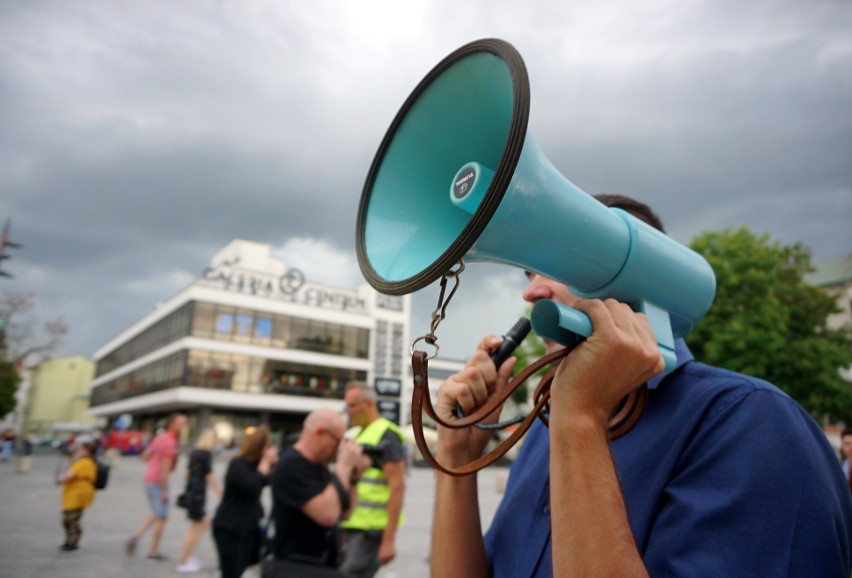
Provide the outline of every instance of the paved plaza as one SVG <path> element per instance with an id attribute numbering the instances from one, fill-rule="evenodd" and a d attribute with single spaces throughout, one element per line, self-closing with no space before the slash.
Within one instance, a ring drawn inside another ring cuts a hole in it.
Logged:
<path id="1" fill-rule="evenodd" d="M 175 569 L 187 523 L 184 511 L 173 508 L 163 536 L 161 551 L 170 558 L 165 563 L 145 559 L 150 534 L 141 540 L 135 558 L 128 558 L 124 551 L 124 542 L 149 512 L 141 483 L 144 464 L 139 458 L 124 457 L 112 470 L 108 488 L 97 492 L 95 503 L 84 514 L 81 547 L 77 552 L 60 552 L 57 547 L 65 540 L 60 521 L 60 502 L 61 488 L 53 483 L 57 470 L 64 464 L 56 453 L 39 453 L 34 456 L 32 470 L 27 474 L 17 474 L 14 461 L 0 463 L 0 577 L 5 578 L 152 578 L 178 575 Z M 425 578 L 430 575 L 428 558 L 434 487 L 434 471 L 426 468 L 412 468 L 408 476 L 405 500 L 406 523 L 398 532 L 397 559 L 380 571 L 379 578 Z M 480 474 L 480 497 L 483 523 L 487 528 L 501 497 L 497 490 L 508 469 L 491 467 Z M 190 576 L 213 577 L 218 575 L 215 547 L 209 532 L 202 540 L 196 553 L 203 565 L 202 571 Z M 172 480 L 172 496 L 177 495 L 182 487 L 187 457 L 182 456 Z M 221 482 L 229 455 L 221 455 L 215 461 L 215 472 Z M 217 501 L 211 494 L 208 499 L 208 509 L 214 509 Z M 251 569 L 244 576 L 257 576 L 255 569 Z M 268 504 L 267 489 L 263 497 Z"/>

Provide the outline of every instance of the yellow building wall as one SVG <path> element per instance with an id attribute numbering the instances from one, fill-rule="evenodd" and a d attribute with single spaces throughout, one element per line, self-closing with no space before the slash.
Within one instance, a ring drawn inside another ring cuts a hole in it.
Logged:
<path id="1" fill-rule="evenodd" d="M 55 424 L 74 424 L 95 426 L 97 419 L 86 414 L 89 404 L 90 384 L 93 378 L 95 365 L 92 361 L 82 356 L 78 355 L 47 360 L 30 369 L 30 388 L 24 414 L 25 430 L 35 430 L 43 434 L 49 433 Z"/>

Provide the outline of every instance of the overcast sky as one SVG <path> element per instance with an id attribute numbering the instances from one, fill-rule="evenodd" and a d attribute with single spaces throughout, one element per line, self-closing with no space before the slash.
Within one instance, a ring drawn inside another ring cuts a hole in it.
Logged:
<path id="1" fill-rule="evenodd" d="M 801 242 L 811 248 L 816 261 L 852 252 L 852 7 L 848 0 L 530 0 L 332 1 L 38 1 L 0 0 L 0 219 L 12 218 L 12 239 L 25 246 L 2 265 L 15 279 L 0 279 L 0 290 L 35 293 L 41 319 L 63 315 L 71 327 L 60 353 L 88 355 L 201 274 L 213 253 L 236 237 L 269 244 L 288 265 L 302 268 L 309 280 L 349 288 L 363 282 L 354 256 L 355 215 L 368 166 L 393 116 L 422 77 L 448 53 L 473 40 L 492 36 L 512 42 L 525 60 L 531 84 L 530 131 L 559 171 L 587 193 L 620 192 L 640 198 L 658 209 L 671 236 L 686 245 L 700 232 L 745 226 L 786 244 Z M 483 333 L 501 333 L 523 311 L 521 274 L 505 267 L 470 266 L 438 337 L 444 356 L 462 358 Z M 425 333 L 438 291 L 433 286 L 415 294 L 412 333 Z"/>

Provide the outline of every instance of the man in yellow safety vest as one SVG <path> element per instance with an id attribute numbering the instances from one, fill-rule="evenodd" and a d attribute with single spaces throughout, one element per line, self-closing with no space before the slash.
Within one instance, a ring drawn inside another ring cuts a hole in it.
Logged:
<path id="1" fill-rule="evenodd" d="M 364 448 L 364 453 L 372 458 L 372 464 L 357 481 L 357 503 L 351 517 L 341 524 L 344 530 L 344 560 L 340 569 L 347 576 L 362 578 L 372 578 L 380 566 L 389 563 L 396 555 L 395 538 L 397 529 L 403 518 L 402 506 L 405 487 L 405 473 L 406 459 L 402 434 L 398 426 L 379 414 L 375 391 L 362 381 L 348 384 L 345 394 L 345 400 L 350 426 L 358 426 L 362 428 L 355 440 Z"/>

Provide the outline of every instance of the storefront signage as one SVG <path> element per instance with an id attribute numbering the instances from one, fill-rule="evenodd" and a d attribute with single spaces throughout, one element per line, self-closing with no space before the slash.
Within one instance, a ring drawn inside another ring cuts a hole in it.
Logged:
<path id="1" fill-rule="evenodd" d="M 395 401 L 382 400 L 378 400 L 377 404 L 377 408 L 381 416 L 392 421 L 398 425 L 400 422 L 400 403 Z"/>
<path id="2" fill-rule="evenodd" d="M 375 387 L 377 395 L 388 396 L 399 396 L 401 393 L 401 380 L 389 378 L 375 378 Z"/>
<path id="3" fill-rule="evenodd" d="M 381 308 L 394 311 L 403 311 L 403 300 L 401 296 L 388 295 L 381 293 L 377 293 L 376 300 L 376 305 Z"/>
<path id="4" fill-rule="evenodd" d="M 265 274 L 237 270 L 226 266 L 206 268 L 201 277 L 206 283 L 227 290 L 289 301 L 320 308 L 351 312 L 366 312 L 366 304 L 364 299 L 351 292 L 339 291 L 314 285 L 306 285 L 304 275 L 300 270 L 292 268 L 279 277 Z"/>

